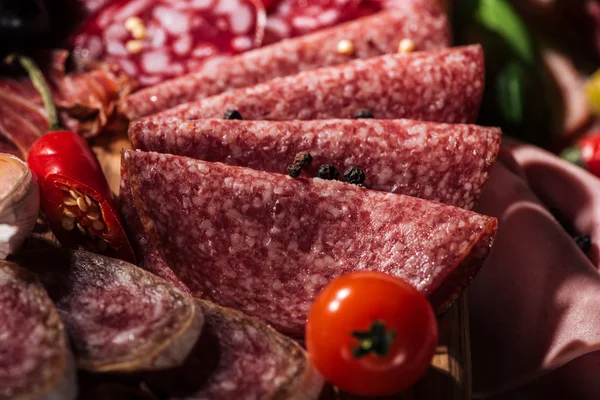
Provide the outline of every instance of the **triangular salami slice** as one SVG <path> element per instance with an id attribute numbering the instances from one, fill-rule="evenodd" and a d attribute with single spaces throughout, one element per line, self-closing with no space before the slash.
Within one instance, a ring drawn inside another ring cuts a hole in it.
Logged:
<path id="1" fill-rule="evenodd" d="M 320 165 L 331 164 L 342 173 L 347 167 L 356 166 L 362 169 L 366 177 L 364 184 L 367 188 L 412 196 L 469 209 L 473 208 L 487 180 L 488 172 L 499 150 L 501 138 L 501 129 L 470 125 L 429 123 L 409 120 L 376 120 L 370 119 L 350 120 L 282 121 L 245 121 L 214 119 L 193 120 L 195 121 L 143 120 L 130 124 L 129 137 L 134 147 L 141 150 L 187 156 L 193 158 L 285 174 L 287 166 L 293 163 L 296 154 L 307 150 L 312 156 L 311 166 L 303 170 L 302 176 L 315 177 Z"/>
<path id="2" fill-rule="evenodd" d="M 293 39 L 283 41 L 216 62 L 209 62 L 200 70 L 139 91 L 126 98 L 121 105 L 123 113 L 132 120 L 170 108 L 182 103 L 197 100 L 233 89 L 257 84 L 271 79 L 321 67 L 345 63 L 353 59 L 366 58 L 384 54 L 397 52 L 401 41 L 409 41 L 411 50 L 430 50 L 439 49 L 449 46 L 450 40 L 448 22 L 444 14 L 433 14 L 423 9 L 412 7 L 402 7 L 399 9 L 382 12 L 328 29 Z M 342 40 L 352 44 L 350 49 L 338 49 Z"/>
<path id="3" fill-rule="evenodd" d="M 193 294 L 266 320 L 284 332 L 301 334 L 311 302 L 322 287 L 337 276 L 357 270 L 378 270 L 402 277 L 428 296 L 437 310 L 447 307 L 478 271 L 489 250 L 497 225 L 495 219 L 457 208 L 406 196 L 375 191 L 340 182 L 305 178 L 293 179 L 288 176 L 165 154 L 126 151 L 122 160 L 130 181 L 133 201 L 145 231 L 166 263 Z"/>
<path id="4" fill-rule="evenodd" d="M 0 399 L 59 399 L 70 400 L 76 397 L 76 384 L 75 367 L 68 346 L 68 340 L 63 324 L 55 307 L 42 285 L 30 271 L 10 262 L 0 260 Z"/>
<path id="5" fill-rule="evenodd" d="M 157 114 L 150 118 L 161 118 L 172 117 L 184 120 L 203 118 L 222 118 L 229 110 L 237 110 L 245 120 L 304 120 L 338 118 L 354 118 L 362 110 L 368 110 L 375 118 L 382 119 L 406 118 L 436 122 L 459 123 L 471 123 L 476 120 L 484 87 L 484 60 L 481 46 L 474 45 L 436 51 L 385 55 L 362 60 L 358 60 L 339 66 L 318 69 L 276 79 L 257 85 L 235 90 L 194 102 L 184 104 Z"/>
<path id="6" fill-rule="evenodd" d="M 18 261 L 37 275 L 55 302 L 72 340 L 78 365 L 82 369 L 97 372 L 126 372 L 164 369 L 180 365 L 196 342 L 203 325 L 203 314 L 192 298 L 164 280 L 127 262 L 87 252 L 52 249 L 27 253 L 19 256 Z"/>
<path id="7" fill-rule="evenodd" d="M 198 300 L 198 305 L 202 307 L 206 320 L 202 334 L 191 354 L 181 367 L 160 373 L 153 373 L 147 381 L 160 398 L 228 400 L 233 399 L 277 399 L 284 400 L 299 399 L 310 400 L 317 399 L 324 381 L 308 360 L 305 351 L 293 340 L 280 334 L 266 324 L 232 309 L 223 308 L 207 301 Z"/>

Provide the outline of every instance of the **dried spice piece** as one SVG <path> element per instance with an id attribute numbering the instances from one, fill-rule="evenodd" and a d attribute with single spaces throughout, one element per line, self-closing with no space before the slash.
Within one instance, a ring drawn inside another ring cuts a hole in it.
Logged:
<path id="1" fill-rule="evenodd" d="M 374 118 L 373 112 L 367 109 L 359 109 L 355 114 L 354 116 L 356 119 L 373 118 Z"/>
<path id="2" fill-rule="evenodd" d="M 347 168 L 344 172 L 343 177 L 343 181 L 352 184 L 362 185 L 364 183 L 365 179 L 365 175 L 363 171 L 359 168 L 355 166 L 352 166 Z"/>
<path id="3" fill-rule="evenodd" d="M 587 254 L 591 249 L 591 244 L 592 246 L 591 240 L 591 236 L 588 234 L 584 234 L 586 235 L 582 235 L 574 237 L 574 241 L 583 252 Z"/>
<path id="4" fill-rule="evenodd" d="M 312 162 L 312 156 L 309 152 L 305 151 L 296 154 L 294 161 L 294 164 L 299 164 L 302 168 L 310 166 Z"/>
<path id="5" fill-rule="evenodd" d="M 241 114 L 238 110 L 234 109 L 232 110 L 227 110 L 224 114 L 224 119 L 229 120 L 243 120 L 243 118 Z"/>
<path id="6" fill-rule="evenodd" d="M 319 167 L 318 172 L 318 177 L 322 179 L 330 180 L 334 180 L 338 178 L 339 177 L 339 173 L 333 165 L 327 164 Z"/>
<path id="7" fill-rule="evenodd" d="M 295 163 L 296 164 L 292 164 L 287 167 L 287 171 L 288 175 L 292 177 L 292 178 L 296 178 L 300 175 L 302 168 L 301 166 Z"/>
<path id="8" fill-rule="evenodd" d="M 287 171 L 288 175 L 294 178 L 296 178 L 300 175 L 302 168 L 308 167 L 312 162 L 312 155 L 308 152 L 304 151 L 296 154 L 293 164 L 287 166 Z"/>

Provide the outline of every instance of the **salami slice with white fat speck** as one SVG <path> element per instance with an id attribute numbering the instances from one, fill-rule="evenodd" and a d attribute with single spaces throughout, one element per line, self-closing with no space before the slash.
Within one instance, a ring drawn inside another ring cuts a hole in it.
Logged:
<path id="1" fill-rule="evenodd" d="M 180 365 L 192 348 L 202 329 L 203 315 L 192 298 L 174 287 L 170 283 L 126 262 L 82 251 L 72 251 L 54 249 L 24 254 L 17 260 L 37 275 L 55 302 L 71 338 L 79 367 L 88 371 L 103 372 L 127 372 L 163 369 Z"/>
<path id="2" fill-rule="evenodd" d="M 217 162 L 284 174 L 298 152 L 307 151 L 312 155 L 311 167 L 303 168 L 302 176 L 315 177 L 320 165 L 331 164 L 341 171 L 353 166 L 361 168 L 366 177 L 364 184 L 367 188 L 404 194 L 469 209 L 473 208 L 487 180 L 488 172 L 499 150 L 501 138 L 501 129 L 471 125 L 431 123 L 409 120 L 375 120 L 249 121 L 214 119 L 203 119 L 194 121 L 144 120 L 132 123 L 129 129 L 129 137 L 135 149 L 186 156 L 202 160 Z"/>
<path id="3" fill-rule="evenodd" d="M 307 400 L 317 399 L 323 384 L 323 380 L 308 360 L 305 352 L 295 341 L 280 334 L 266 324 L 232 309 L 223 308 L 207 301 L 198 300 L 198 305 L 202 307 L 206 320 L 205 327 L 199 340 L 187 360 L 180 368 L 155 374 L 147 380 L 161 398 L 196 400 L 204 399 L 219 400 L 273 399 L 284 400 L 298 399 Z"/>
<path id="4" fill-rule="evenodd" d="M 268 43 L 285 38 L 304 35 L 311 32 L 336 25 L 340 23 L 354 19 L 360 14 L 360 7 L 363 0 L 306 0 L 302 1 L 294 0 L 280 0 L 277 4 L 269 13 L 267 20 L 266 29 Z"/>
<path id="5" fill-rule="evenodd" d="M 427 11 L 439 15 L 443 14 L 436 0 L 278 0 L 269 10 L 266 23 L 265 42 L 270 43 L 286 38 L 305 35 L 311 32 L 333 26 L 343 22 L 366 16 L 381 10 L 411 8 L 423 12 Z"/>
<path id="6" fill-rule="evenodd" d="M 264 9 L 260 0 L 120 0 L 110 4 L 93 17 L 88 19 L 70 40 L 76 55 L 91 60 L 114 61 L 129 75 L 135 78 L 144 86 L 152 85 L 197 69 L 208 59 L 216 56 L 238 53 L 261 45 L 266 17 Z"/>
<path id="7" fill-rule="evenodd" d="M 438 311 L 450 305 L 479 269 L 489 250 L 497 225 L 495 219 L 457 208 L 412 197 L 369 190 L 341 182 L 302 178 L 294 179 L 283 175 L 191 159 L 186 157 L 127 150 L 122 159 L 129 177 L 134 204 L 146 233 L 175 274 L 195 295 L 264 319 L 284 332 L 298 334 L 302 332 L 310 304 L 318 292 L 329 282 L 339 276 L 357 270 L 376 270 L 402 277 L 427 296 Z"/>
<path id="8" fill-rule="evenodd" d="M 76 395 L 75 369 L 69 349 L 67 336 L 58 312 L 42 286 L 33 274 L 17 265 L 0 259 L 0 399 L 47 399 L 68 400 L 75 399 Z"/>
<path id="9" fill-rule="evenodd" d="M 447 18 L 443 14 L 435 15 L 423 10 L 408 7 L 402 9 L 383 12 L 309 35 L 284 41 L 232 57 L 221 62 L 209 63 L 198 71 L 134 93 L 126 98 L 121 105 L 121 111 L 131 120 L 155 113 L 182 103 L 197 100 L 232 89 L 254 85 L 278 77 L 289 75 L 308 70 L 345 63 L 353 59 L 366 58 L 384 54 L 397 52 L 401 41 L 406 39 L 410 40 L 415 50 L 433 50 L 447 47 L 451 43 Z M 352 51 L 342 52 L 338 51 L 339 44 L 343 39 L 352 43 Z"/>
<path id="10" fill-rule="evenodd" d="M 471 123 L 476 119 L 484 87 L 484 60 L 481 46 L 474 45 L 436 51 L 388 55 L 353 61 L 344 65 L 318 69 L 276 79 L 257 85 L 228 92 L 202 100 L 181 105 L 148 118 L 172 118 L 184 120 L 204 118 L 222 118 L 225 111 L 234 109 L 239 111 L 245 120 L 304 120 L 338 118 L 353 118 L 360 109 L 368 109 L 377 119 L 391 119 L 406 118 L 436 122 L 459 123 Z"/>

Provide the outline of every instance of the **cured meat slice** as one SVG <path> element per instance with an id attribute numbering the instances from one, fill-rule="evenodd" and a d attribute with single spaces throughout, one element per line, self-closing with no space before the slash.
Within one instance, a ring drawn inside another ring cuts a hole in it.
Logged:
<path id="1" fill-rule="evenodd" d="M 231 91 L 199 101 L 184 104 L 158 114 L 151 118 L 174 117 L 180 119 L 221 118 L 227 110 L 236 109 L 247 120 L 303 120 L 337 118 L 353 118 L 360 109 L 367 109 L 378 119 L 408 118 L 435 122 L 468 123 L 476 119 L 484 86 L 484 60 L 481 46 L 475 45 L 437 51 L 389 55 L 353 61 L 344 65 L 303 72 L 246 88 Z"/>
<path id="2" fill-rule="evenodd" d="M 15 264 L 0 259 L 0 399 L 51 399 L 64 400 L 75 399 L 76 395 L 75 368 L 69 351 L 67 336 L 58 313 L 44 289 L 33 274 Z"/>
<path id="3" fill-rule="evenodd" d="M 287 165 L 291 164 L 296 154 L 302 151 L 309 151 L 313 158 L 311 166 L 304 169 L 303 175 L 314 178 L 320 165 L 333 164 L 340 172 L 351 166 L 358 166 L 364 171 L 366 178 L 364 184 L 367 188 L 409 195 L 469 209 L 473 208 L 487 179 L 488 172 L 500 148 L 501 129 L 470 125 L 429 123 L 409 120 L 376 120 L 370 119 L 348 120 L 286 121 L 248 121 L 213 119 L 204 119 L 184 122 L 164 120 L 141 120 L 130 125 L 129 136 L 134 148 L 144 150 L 185 156 L 202 160 L 219 162 L 272 172 L 285 173 Z"/>
<path id="4" fill-rule="evenodd" d="M 347 21 L 372 14 L 383 9 L 391 9 L 414 8 L 420 12 L 427 11 L 441 15 L 442 11 L 437 0 L 301 0 L 278 0 L 274 6 L 270 7 L 266 22 L 265 43 L 271 43 L 286 38 L 303 35 Z"/>
<path id="5" fill-rule="evenodd" d="M 162 258 L 159 253 L 154 247 L 145 233 L 133 204 L 133 200 L 130 188 L 129 178 L 126 170 L 121 163 L 120 202 L 120 208 L 122 213 L 123 221 L 126 221 L 126 229 L 136 256 L 136 262 L 154 274 L 173 283 L 177 287 L 189 294 L 189 289 L 181 282 Z"/>
<path id="6" fill-rule="evenodd" d="M 323 384 L 322 378 L 308 360 L 305 352 L 295 341 L 280 334 L 266 324 L 232 309 L 223 308 L 207 301 L 197 300 L 204 311 L 206 322 L 202 334 L 190 356 L 181 367 L 173 370 L 159 373 L 148 382 L 162 389 L 161 398 L 226 400 L 233 399 L 299 399 L 306 400 L 317 399 Z"/>
<path id="7" fill-rule="evenodd" d="M 342 22 L 348 21 L 358 17 L 361 11 L 362 0 L 311 0 L 307 1 L 289 0 L 282 0 L 277 3 L 273 10 L 269 12 L 267 20 L 266 30 L 267 40 L 271 42 L 290 37 L 305 35 L 314 31 L 336 25 Z M 378 9 L 373 7 L 370 11 Z"/>
<path id="8" fill-rule="evenodd" d="M 143 86 L 155 84 L 167 79 L 198 69 L 206 59 L 220 55 L 238 53 L 261 45 L 266 21 L 265 11 L 260 0 L 121 0 L 114 2 L 86 21 L 80 29 L 71 39 L 75 53 L 87 59 L 116 62 L 131 76 L 136 78 Z"/>
<path id="9" fill-rule="evenodd" d="M 437 310 L 446 309 L 479 269 L 489 250 L 496 228 L 495 219 L 450 206 L 406 196 L 369 190 L 341 182 L 302 178 L 294 179 L 283 175 L 191 159 L 185 157 L 137 151 L 126 151 L 122 160 L 129 177 L 134 204 L 143 227 L 161 256 L 193 294 L 263 319 L 286 333 L 301 334 L 311 302 L 322 287 L 337 276 L 357 270 L 376 270 L 402 277 L 428 297 Z"/>
<path id="10" fill-rule="evenodd" d="M 162 279 L 126 262 L 82 251 L 53 250 L 29 253 L 20 257 L 18 261 L 34 272 L 42 282 L 55 302 L 72 340 L 79 367 L 85 370 L 103 372 L 125 372 L 163 369 L 177 366 L 185 359 L 198 337 L 203 323 L 203 314 L 196 306 L 192 298 Z"/>
<path id="11" fill-rule="evenodd" d="M 111 120 L 117 99 L 132 90 L 132 82 L 119 70 L 106 65 L 98 65 L 91 69 L 65 74 L 65 64 L 67 53 L 63 51 L 55 51 L 50 54 L 49 71 L 46 76 L 52 86 L 53 96 L 58 108 L 62 125 L 70 130 L 78 132 L 87 138 L 97 135 Z M 17 150 L 20 157 L 25 159 L 30 148 L 34 141 L 49 129 L 49 123 L 40 96 L 29 80 L 0 79 L 0 146 Z"/>
<path id="12" fill-rule="evenodd" d="M 425 11 L 410 8 L 384 12 L 319 32 L 244 53 L 218 63 L 211 63 L 198 71 L 137 92 L 127 97 L 121 104 L 121 111 L 131 120 L 158 112 L 185 102 L 197 100 L 232 89 L 254 85 L 271 79 L 321 67 L 341 64 L 356 58 L 366 58 L 388 53 L 397 53 L 400 41 L 406 38 L 413 42 L 416 50 L 433 50 L 447 47 L 450 43 L 450 36 L 447 18 L 442 15 L 433 15 Z M 341 40 L 349 40 L 353 45 L 353 51 L 346 54 L 338 52 L 337 47 Z"/>

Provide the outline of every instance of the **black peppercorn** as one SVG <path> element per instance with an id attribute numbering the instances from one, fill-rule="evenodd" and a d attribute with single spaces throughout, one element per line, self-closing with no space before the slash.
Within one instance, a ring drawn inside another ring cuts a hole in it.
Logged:
<path id="1" fill-rule="evenodd" d="M 583 252 L 587 254 L 591 249 L 591 245 L 592 245 L 591 241 L 591 237 L 588 233 L 584 235 L 574 237 L 574 241 Z"/>
<path id="2" fill-rule="evenodd" d="M 239 111 L 234 109 L 232 110 L 227 110 L 224 114 L 224 119 L 229 120 L 243 120 L 243 118 Z"/>
<path id="3" fill-rule="evenodd" d="M 344 181 L 351 184 L 361 185 L 363 184 L 365 179 L 365 175 L 363 171 L 359 168 L 355 166 L 350 166 L 352 167 L 349 167 L 344 171 L 343 178 Z"/>
<path id="4" fill-rule="evenodd" d="M 360 109 L 355 113 L 354 117 L 357 119 L 363 119 L 370 118 L 374 118 L 374 116 L 372 112 L 370 110 L 366 109 Z"/>
<path id="5" fill-rule="evenodd" d="M 312 162 L 312 157 L 310 153 L 305 151 L 296 154 L 294 161 L 294 164 L 298 164 L 299 166 L 303 168 L 309 166 Z"/>
<path id="6" fill-rule="evenodd" d="M 339 173 L 336 168 L 332 165 L 328 164 L 324 165 L 321 165 L 318 170 L 318 177 L 322 179 L 330 180 L 334 180 L 338 178 L 339 174 Z"/>
<path id="7" fill-rule="evenodd" d="M 292 164 L 287 167 L 287 171 L 288 175 L 294 178 L 296 178 L 300 175 L 302 168 L 300 165 L 296 164 Z"/>

